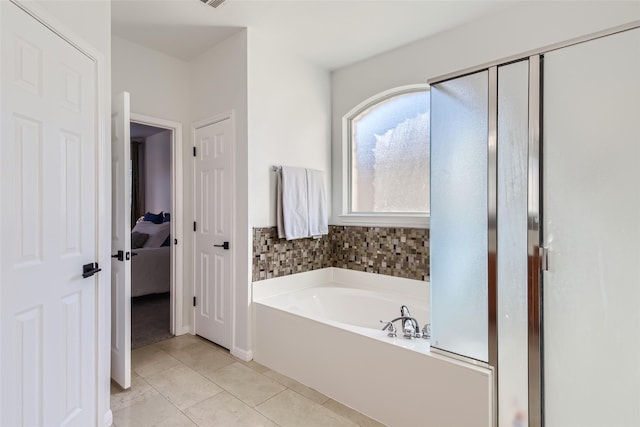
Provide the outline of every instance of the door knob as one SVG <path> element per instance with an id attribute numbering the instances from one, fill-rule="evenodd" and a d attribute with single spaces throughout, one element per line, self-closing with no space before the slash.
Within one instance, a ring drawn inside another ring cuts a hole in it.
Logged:
<path id="1" fill-rule="evenodd" d="M 212 245 L 215 247 L 220 247 L 224 249 L 225 250 L 229 250 L 230 248 L 229 242 L 228 241 L 224 241 L 222 245 Z"/>
<path id="2" fill-rule="evenodd" d="M 87 278 L 92 276 L 96 273 L 102 270 L 99 268 L 98 263 L 90 263 L 88 264 L 83 265 L 83 272 L 82 276 L 83 278 Z"/>
<path id="3" fill-rule="evenodd" d="M 116 258 L 120 261 L 130 260 L 131 256 L 131 253 L 129 252 L 125 252 L 121 250 L 120 250 L 117 252 L 118 253 L 111 256 L 112 258 Z"/>

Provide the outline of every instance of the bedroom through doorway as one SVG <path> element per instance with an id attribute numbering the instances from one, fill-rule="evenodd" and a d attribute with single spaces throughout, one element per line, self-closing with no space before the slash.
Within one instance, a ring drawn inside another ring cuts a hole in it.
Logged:
<path id="1" fill-rule="evenodd" d="M 172 252 L 174 237 L 171 232 L 172 210 L 172 150 L 173 130 L 132 121 L 130 126 L 131 152 L 131 248 L 132 252 L 131 265 L 131 349 L 138 348 L 170 338 L 174 335 L 171 316 L 172 268 Z"/>

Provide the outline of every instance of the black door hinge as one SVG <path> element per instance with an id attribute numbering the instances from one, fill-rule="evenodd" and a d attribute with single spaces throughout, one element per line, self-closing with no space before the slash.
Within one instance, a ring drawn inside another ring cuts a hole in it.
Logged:
<path id="1" fill-rule="evenodd" d="M 196 148 L 197 147 L 193 146 L 193 157 L 196 157 Z"/>
<path id="2" fill-rule="evenodd" d="M 193 299 L 193 305 L 195 308 L 196 304 L 196 296 L 194 296 Z"/>
<path id="3" fill-rule="evenodd" d="M 178 240 L 176 239 L 174 239 L 174 245 L 178 245 Z"/>
<path id="4" fill-rule="evenodd" d="M 193 231 L 195 232 L 197 228 L 196 225 L 196 221 L 194 221 L 193 224 Z"/>

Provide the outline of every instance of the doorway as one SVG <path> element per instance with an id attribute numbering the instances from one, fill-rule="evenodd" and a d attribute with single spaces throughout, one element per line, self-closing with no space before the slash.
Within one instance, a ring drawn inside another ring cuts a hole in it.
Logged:
<path id="1" fill-rule="evenodd" d="M 144 151 L 152 156 L 146 164 L 162 165 L 159 169 L 165 171 L 164 178 L 160 186 L 153 186 L 155 194 L 145 194 L 144 198 L 150 200 L 151 204 L 147 205 L 153 212 L 143 207 L 144 214 L 140 215 L 140 206 L 136 212 L 132 204 L 131 215 L 136 215 L 135 221 L 132 220 L 132 229 L 140 218 L 147 212 L 158 214 L 162 211 L 163 223 L 169 223 L 169 239 L 164 239 L 162 243 L 170 247 L 170 263 L 169 268 L 170 274 L 168 295 L 164 293 L 168 300 L 169 335 L 178 335 L 184 332 L 182 317 L 183 269 L 182 236 L 183 230 L 181 225 L 183 214 L 182 179 L 183 174 L 182 159 L 182 127 L 181 123 L 135 113 L 131 113 L 131 139 L 144 137 L 149 147 L 157 143 L 159 147 L 164 145 L 164 149 Z M 162 172 L 145 170 L 147 180 L 153 180 L 164 174 Z M 132 256 L 132 274 L 134 269 L 133 265 L 136 261 L 136 256 Z M 170 187 L 169 194 L 164 193 L 166 185 Z M 159 209 L 164 206 L 168 206 L 169 210 Z M 157 303 L 166 305 L 166 301 Z M 150 295 L 163 293 L 152 292 Z M 166 172 L 169 176 L 167 181 Z"/>
<path id="2" fill-rule="evenodd" d="M 132 230 L 131 247 L 132 251 L 131 264 L 131 350 L 173 337 L 170 313 L 172 266 L 171 260 L 172 244 L 170 229 L 172 209 L 172 187 L 171 160 L 173 131 L 130 121 L 131 178 L 131 218 Z"/>

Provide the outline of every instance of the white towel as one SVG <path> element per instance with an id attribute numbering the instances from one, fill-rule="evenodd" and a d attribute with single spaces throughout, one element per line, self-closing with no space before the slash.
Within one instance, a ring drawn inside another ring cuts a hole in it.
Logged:
<path id="1" fill-rule="evenodd" d="M 310 169 L 306 169 L 307 177 L 308 218 L 310 236 L 318 236 L 328 234 L 328 216 L 326 196 L 325 175 L 322 171 Z"/>
<path id="2" fill-rule="evenodd" d="M 309 237 L 309 233 L 307 185 L 307 174 L 305 168 L 289 167 L 282 166 L 282 215 L 284 224 L 285 236 L 287 240 Z"/>

